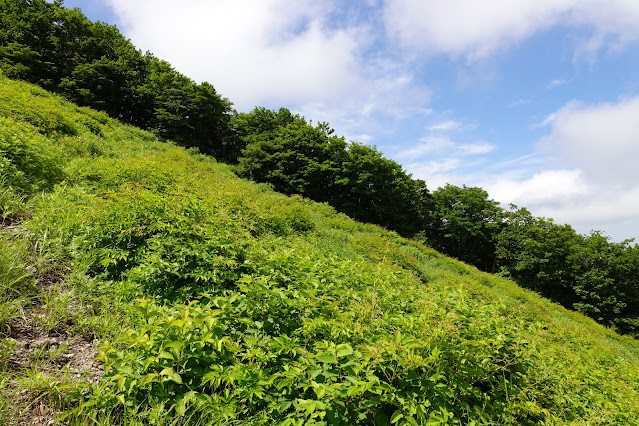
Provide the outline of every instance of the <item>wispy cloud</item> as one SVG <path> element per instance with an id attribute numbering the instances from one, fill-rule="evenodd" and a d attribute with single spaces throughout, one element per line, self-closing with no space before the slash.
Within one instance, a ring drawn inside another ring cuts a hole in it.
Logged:
<path id="1" fill-rule="evenodd" d="M 462 126 L 461 125 L 460 123 L 454 120 L 447 120 L 431 125 L 429 128 L 430 131 L 448 131 L 458 129 Z"/>
<path id="2" fill-rule="evenodd" d="M 551 81 L 546 85 L 546 89 L 550 90 L 567 83 L 567 81 L 562 79 L 555 79 Z"/>
<path id="3" fill-rule="evenodd" d="M 402 148 L 394 157 L 404 160 L 414 161 L 416 159 L 429 155 L 439 155 L 451 152 L 458 149 L 458 145 L 447 137 L 441 136 L 428 136 L 423 138 L 416 144 L 406 148 Z"/>
<path id="4" fill-rule="evenodd" d="M 518 1 L 486 0 L 480 2 L 473 0 L 444 1 L 436 0 L 396 0 L 386 2 L 385 13 L 385 23 L 388 30 L 404 47 L 433 54 L 443 53 L 455 56 L 464 56 L 472 61 L 489 56 L 497 51 L 509 48 L 538 32 L 561 23 L 576 28 L 595 28 L 590 37 L 580 41 L 583 50 L 594 52 L 608 45 L 615 48 L 639 39 L 639 2 L 624 0 L 609 0 L 603 8 L 601 2 L 593 0 L 522 0 Z"/>
<path id="5" fill-rule="evenodd" d="M 491 153 L 497 149 L 496 145 L 492 144 L 484 143 L 480 143 L 478 144 L 464 144 L 458 146 L 460 152 L 466 155 L 481 155 Z"/>
<path id="6" fill-rule="evenodd" d="M 532 102 L 528 99 L 519 99 L 515 101 L 514 101 L 508 105 L 511 108 L 517 107 L 523 105 L 529 104 Z"/>
<path id="7" fill-rule="evenodd" d="M 547 115 L 542 121 L 535 123 L 531 126 L 531 128 L 536 129 L 547 127 L 549 125 L 556 119 L 556 115 L 557 114 L 554 113 Z"/>

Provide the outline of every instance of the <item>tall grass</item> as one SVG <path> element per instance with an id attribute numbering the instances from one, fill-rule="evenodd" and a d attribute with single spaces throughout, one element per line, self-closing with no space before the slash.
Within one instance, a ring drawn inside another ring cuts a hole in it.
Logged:
<path id="1" fill-rule="evenodd" d="M 18 421 L 30 420 L 24 402 L 44 401 L 70 424 L 576 424 L 633 424 L 639 422 L 639 344 L 498 277 L 489 275 L 379 227 L 355 222 L 327 206 L 296 197 L 287 197 L 235 177 L 231 169 L 207 157 L 156 141 L 155 136 L 116 122 L 99 113 L 74 106 L 39 89 L 0 77 L 0 140 L 5 144 L 0 153 L 0 204 L 4 218 L 12 221 L 0 234 L 0 321 L 3 325 L 0 349 L 0 410 L 5 419 L 20 402 L 8 389 L 26 393 Z M 50 374 L 53 361 L 74 354 L 73 339 L 99 339 L 104 376 Z M 70 337 L 54 349 L 41 345 L 28 368 L 15 368 L 9 360 L 20 347 L 10 330 L 19 317 L 40 333 Z"/>

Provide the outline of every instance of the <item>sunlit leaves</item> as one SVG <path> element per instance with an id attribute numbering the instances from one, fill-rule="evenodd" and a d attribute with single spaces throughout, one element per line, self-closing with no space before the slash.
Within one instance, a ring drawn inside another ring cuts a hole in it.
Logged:
<path id="1" fill-rule="evenodd" d="M 103 342 L 99 355 L 106 376 L 98 383 L 84 383 L 68 396 L 70 423 L 153 424 L 392 424 L 554 424 L 595 421 L 604 424 L 637 424 L 636 345 L 548 302 L 506 280 L 483 273 L 379 227 L 354 222 L 330 208 L 298 197 L 289 198 L 233 177 L 228 168 L 169 145 L 159 144 L 148 134 L 111 121 L 103 115 L 47 100 L 47 108 L 55 108 L 67 122 L 83 116 L 87 124 L 77 124 L 78 136 L 41 136 L 69 155 L 69 183 L 39 196 L 23 232 L 34 241 L 14 263 L 9 259 L 9 283 L 21 278 L 30 255 L 54 249 L 65 254 L 54 259 L 74 272 L 67 285 L 87 291 L 82 315 L 92 316 L 106 298 L 128 332 L 110 329 L 111 343 Z M 603 241 L 594 237 L 588 250 L 571 253 L 585 265 L 612 266 Z M 609 286 L 605 274 L 592 274 L 579 283 L 584 295 Z M 13 81 L 11 87 L 31 87 Z M 611 297 L 610 308 L 620 308 Z M 19 280 L 10 292 L 24 285 Z"/>

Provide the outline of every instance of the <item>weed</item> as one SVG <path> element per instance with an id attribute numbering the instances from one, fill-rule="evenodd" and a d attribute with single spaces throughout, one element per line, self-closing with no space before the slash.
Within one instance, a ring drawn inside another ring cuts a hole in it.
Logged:
<path id="1" fill-rule="evenodd" d="M 577 313 L 566 311 L 505 279 L 480 273 L 471 267 L 376 226 L 356 223 L 328 206 L 275 193 L 266 185 L 254 185 L 235 177 L 229 167 L 160 141 L 153 135 L 108 119 L 105 115 L 71 105 L 34 87 L 0 77 L 0 168 L 0 207 L 5 228 L 0 236 L 0 324 L 5 335 L 19 314 L 44 335 L 64 331 L 67 343 L 31 341 L 30 359 L 18 370 L 0 374 L 0 421 L 10 418 L 13 404 L 24 414 L 43 405 L 73 424 L 152 424 L 175 425 L 242 424 L 636 424 L 639 420 L 639 344 L 630 338 L 621 337 Z M 69 367 L 53 375 L 49 368 L 80 348 L 90 348 L 100 338 L 104 377 L 80 383 Z M 0 342 L 0 363 L 7 371 L 16 346 L 6 337 Z M 6 396 L 12 388 L 22 397 Z"/>

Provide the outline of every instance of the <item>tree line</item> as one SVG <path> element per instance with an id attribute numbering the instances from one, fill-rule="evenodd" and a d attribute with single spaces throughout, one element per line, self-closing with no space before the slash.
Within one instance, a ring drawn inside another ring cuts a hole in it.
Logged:
<path id="1" fill-rule="evenodd" d="M 569 308 L 576 310 L 622 333 L 638 334 L 639 328 L 639 247 L 630 240 L 619 243 L 612 242 L 600 232 L 580 236 L 570 225 L 555 224 L 553 220 L 534 216 L 526 209 L 512 205 L 506 210 L 482 188 L 448 185 L 430 192 L 422 180 L 414 179 L 397 163 L 386 158 L 375 148 L 356 143 L 346 143 L 343 137 L 335 136 L 327 123 L 313 124 L 283 108 L 278 111 L 257 108 L 249 113 L 235 114 L 231 122 L 240 152 L 237 161 L 239 174 L 255 181 L 269 183 L 278 191 L 289 194 L 298 194 L 328 204 L 358 220 L 379 224 L 408 237 L 419 239 L 441 252 L 489 272 L 498 273 L 512 278 L 519 284 Z"/>
<path id="2" fill-rule="evenodd" d="M 112 25 L 91 22 L 78 10 L 64 9 L 62 1 L 28 0 L 0 0 L 0 72 L 12 78 L 26 80 L 63 95 L 76 103 L 102 110 L 116 118 L 154 132 L 159 136 L 236 164 L 238 174 L 258 182 L 269 183 L 275 190 L 288 194 L 298 194 L 329 205 L 360 221 L 379 224 L 404 236 L 420 239 L 437 250 L 487 271 L 509 276 L 521 285 L 565 306 L 583 313 L 623 333 L 637 334 L 639 330 L 639 248 L 630 241 L 615 243 L 598 231 L 582 236 L 568 225 L 557 224 L 551 219 L 536 217 L 524 208 L 503 208 L 481 188 L 449 185 L 430 192 L 423 180 L 415 179 L 396 162 L 385 157 L 374 147 L 346 140 L 336 135 L 328 123 L 313 123 L 285 108 L 274 110 L 258 107 L 247 113 L 233 112 L 231 102 L 219 95 L 210 83 L 198 84 L 175 70 L 169 63 L 137 49 Z"/>
<path id="3" fill-rule="evenodd" d="M 62 95 L 75 103 L 104 111 L 113 117 L 154 132 L 163 138 L 172 140 L 182 145 L 212 152 L 220 151 L 232 110 L 232 103 L 218 94 L 212 85 L 206 82 L 198 84 L 178 72 L 167 62 L 159 59 L 148 52 L 143 54 L 112 25 L 91 21 L 78 10 L 64 8 L 61 0 L 50 3 L 44 0 L 0 0 L 0 71 L 10 78 L 25 80 Z"/>

